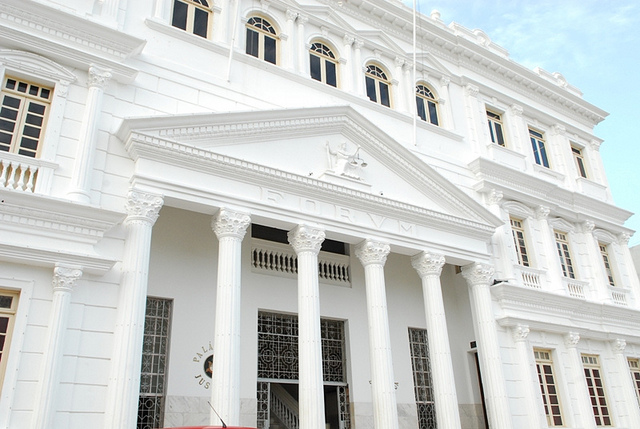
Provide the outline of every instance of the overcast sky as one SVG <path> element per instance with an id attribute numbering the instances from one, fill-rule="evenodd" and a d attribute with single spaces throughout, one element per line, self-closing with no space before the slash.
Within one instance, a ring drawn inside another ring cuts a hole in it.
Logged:
<path id="1" fill-rule="evenodd" d="M 584 98 L 610 114 L 595 130 L 595 135 L 605 140 L 600 150 L 616 205 L 631 212 L 640 213 L 640 3 L 636 0 L 538 0 L 534 2 L 522 0 L 471 1 L 467 0 L 451 1 L 439 0 L 434 2 L 419 0 L 417 10 L 427 16 L 436 8 L 445 24 L 454 21 L 470 29 L 480 28 L 496 43 L 508 50 L 512 59 L 531 69 L 538 66 L 550 72 L 560 72 L 568 82 L 582 90 Z M 640 214 L 635 214 L 627 221 L 626 226 L 637 231 L 630 241 L 631 246 L 640 244 Z M 412 0 L 404 0 L 405 4 L 412 6 Z"/>

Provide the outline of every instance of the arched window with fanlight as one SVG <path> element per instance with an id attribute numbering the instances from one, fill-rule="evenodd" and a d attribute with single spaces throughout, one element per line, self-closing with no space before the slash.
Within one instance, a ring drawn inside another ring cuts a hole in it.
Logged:
<path id="1" fill-rule="evenodd" d="M 277 64 L 277 32 L 273 25 L 267 20 L 261 17 L 254 16 L 249 18 L 246 25 L 246 53 L 250 55 L 264 60 L 273 64 Z"/>
<path id="2" fill-rule="evenodd" d="M 423 84 L 416 84 L 416 94 L 417 114 L 421 119 L 434 125 L 439 125 L 438 110 L 438 102 L 431 89 Z"/>
<path id="3" fill-rule="evenodd" d="M 337 60 L 335 55 L 331 49 L 327 45 L 320 42 L 314 42 L 310 48 L 310 73 L 312 78 L 319 81 L 335 87 L 337 87 Z"/>
<path id="4" fill-rule="evenodd" d="M 179 28 L 188 32 L 205 38 L 209 38 L 211 33 L 211 23 L 212 17 L 211 0 L 174 0 L 173 7 L 172 26 Z"/>
<path id="5" fill-rule="evenodd" d="M 389 107 L 391 106 L 390 88 L 390 82 L 385 72 L 378 66 L 371 64 L 366 67 L 365 76 L 366 92 L 369 99 L 374 102 Z"/>

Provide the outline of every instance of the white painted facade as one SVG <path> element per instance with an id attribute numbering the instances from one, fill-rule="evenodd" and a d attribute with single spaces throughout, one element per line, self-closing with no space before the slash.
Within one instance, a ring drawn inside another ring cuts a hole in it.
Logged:
<path id="1" fill-rule="evenodd" d="M 292 406 L 300 428 L 419 428 L 409 331 L 415 329 L 428 333 L 431 395 L 426 408 L 434 409 L 438 428 L 549 428 L 536 370 L 540 352 L 549 354 L 564 428 L 605 426 L 639 428 L 638 388 L 628 365 L 640 357 L 640 284 L 627 243 L 632 232 L 622 225 L 631 214 L 613 204 L 593 127 L 606 117 L 559 74 L 523 68 L 481 31 L 443 23 L 437 13 L 418 17 L 418 45 L 413 78 L 412 11 L 395 0 L 219 1 L 199 10 L 209 18 L 206 38 L 176 27 L 174 4 L 171 0 L 3 0 L 0 4 L 0 73 L 3 97 L 20 96 L 7 79 L 51 90 L 35 158 L 20 153 L 20 143 L 0 145 L 0 244 L 0 296 L 0 318 L 8 321 L 1 357 L 0 428 L 135 428 L 138 414 L 147 297 L 171 301 L 162 393 L 164 427 L 220 422 L 206 402 L 210 401 L 228 425 L 288 427 L 282 416 L 259 420 L 258 385 L 299 393 Z M 259 350 L 259 319 L 265 312 L 298 317 L 297 379 L 263 378 L 257 372 L 271 358 Z M 320 319 L 340 322 L 344 329 L 341 383 L 324 381 Z M 253 16 L 269 22 L 274 30 L 276 65 L 247 54 L 247 26 Z M 322 42 L 335 54 L 337 88 L 310 78 L 310 47 Z M 364 70 L 373 65 L 386 74 L 389 93 L 389 107 L 368 99 Z M 437 105 L 437 125 L 415 117 L 415 84 L 428 86 Z M 584 364 L 597 369 L 604 385 L 605 410 L 592 410 Z M 287 231 L 290 245 L 256 238 L 254 224 Z M 492 143 L 487 112 L 500 116 L 505 146 Z M 536 162 L 529 130 L 541 135 L 548 163 Z M 563 270 L 558 253 L 559 237 L 565 238 L 573 274 Z M 513 228 L 524 236 L 528 265 L 518 258 Z M 325 252 L 319 247 L 327 239 L 346 244 L 344 254 Z M 278 262 L 262 265 L 256 254 L 277 255 Z M 13 113 L 2 112 L 0 132 L 16 134 L 4 125 Z M 198 6 L 190 0 L 176 0 L 189 7 L 188 23 Z M 212 379 L 202 365 L 213 352 Z M 342 271 L 347 277 L 321 271 L 324 267 Z M 345 142 L 345 157 L 335 154 Z"/>

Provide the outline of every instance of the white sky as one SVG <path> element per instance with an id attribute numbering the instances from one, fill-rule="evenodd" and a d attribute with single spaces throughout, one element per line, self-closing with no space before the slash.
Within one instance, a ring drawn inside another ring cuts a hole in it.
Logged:
<path id="1" fill-rule="evenodd" d="M 631 246 L 640 244 L 640 134 L 636 127 L 640 127 L 640 20 L 640 2 L 633 0 L 539 0 L 533 2 L 524 0 L 430 1 L 418 0 L 417 10 L 426 15 L 436 8 L 445 24 L 455 21 L 470 29 L 480 28 L 497 44 L 507 49 L 512 59 L 531 69 L 538 66 L 552 73 L 559 72 L 573 85 L 582 90 L 584 99 L 611 114 L 595 128 L 595 134 L 604 140 L 600 150 L 616 205 L 636 214 L 626 222 L 625 226 L 638 231 L 629 241 Z M 404 0 L 405 5 L 412 6 L 411 0 Z"/>

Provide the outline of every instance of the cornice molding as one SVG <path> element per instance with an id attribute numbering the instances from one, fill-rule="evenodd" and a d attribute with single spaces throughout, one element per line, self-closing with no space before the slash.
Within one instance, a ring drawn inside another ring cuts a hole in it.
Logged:
<path id="1" fill-rule="evenodd" d="M 105 69 L 112 69 L 116 79 L 124 81 L 132 81 L 138 71 L 124 64 L 127 59 L 138 54 L 145 45 L 146 41 L 106 26 L 99 22 L 52 7 L 46 4 L 29 0 L 3 0 L 0 4 L 0 37 L 6 45 L 38 53 L 45 56 L 76 65 L 80 65 L 87 70 L 90 64 L 96 64 Z"/>

